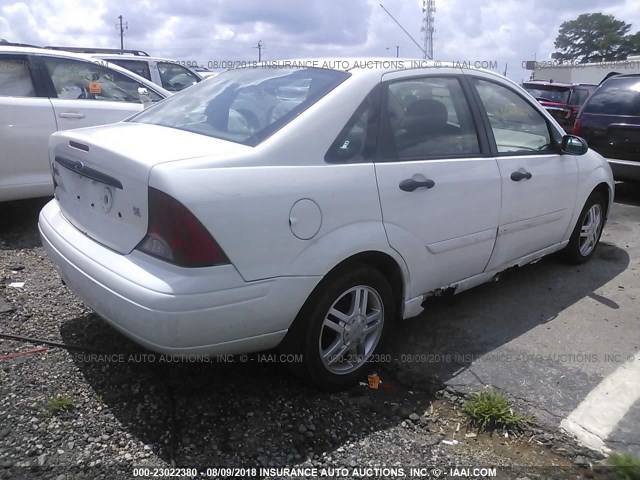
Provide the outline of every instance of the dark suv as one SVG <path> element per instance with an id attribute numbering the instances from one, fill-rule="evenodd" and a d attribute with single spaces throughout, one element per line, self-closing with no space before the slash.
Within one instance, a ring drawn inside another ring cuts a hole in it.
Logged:
<path id="1" fill-rule="evenodd" d="M 584 105 L 575 122 L 573 133 L 581 136 L 588 141 L 589 146 L 609 160 L 615 180 L 631 180 L 640 181 L 640 74 L 628 74 L 614 76 L 607 79 L 602 83 Z"/>
<path id="2" fill-rule="evenodd" d="M 533 80 L 523 83 L 523 87 L 542 105 L 543 105 L 566 131 L 570 132 L 573 126 L 577 113 L 592 92 L 596 89 L 596 85 L 588 84 L 556 83 L 558 82 L 542 80 Z"/>

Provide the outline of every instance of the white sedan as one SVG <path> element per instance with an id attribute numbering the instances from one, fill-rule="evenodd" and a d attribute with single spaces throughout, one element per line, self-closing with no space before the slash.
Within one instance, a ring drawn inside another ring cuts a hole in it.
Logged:
<path id="1" fill-rule="evenodd" d="M 580 138 L 565 134 L 551 116 L 520 87 L 493 72 L 449 67 L 411 68 L 411 62 L 356 62 L 340 61 L 342 69 L 258 67 L 232 70 L 194 86 L 122 123 L 53 134 L 49 145 L 56 197 L 41 211 L 39 226 L 44 246 L 68 286 L 110 324 L 141 345 L 158 352 L 178 356 L 246 353 L 278 347 L 304 358 L 293 367 L 323 389 L 342 388 L 362 377 L 394 321 L 419 315 L 428 296 L 458 292 L 494 279 L 506 269 L 524 265 L 561 249 L 572 262 L 585 262 L 593 255 L 613 199 L 614 185 L 609 164 Z"/>

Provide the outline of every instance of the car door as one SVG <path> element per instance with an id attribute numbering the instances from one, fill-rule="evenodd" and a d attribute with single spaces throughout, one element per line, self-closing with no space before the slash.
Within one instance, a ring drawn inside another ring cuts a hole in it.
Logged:
<path id="1" fill-rule="evenodd" d="M 44 66 L 43 70 L 47 73 L 50 84 L 50 95 L 56 118 L 58 130 L 64 130 L 118 122 L 141 110 L 143 106 L 138 95 L 138 87 L 142 85 L 138 80 L 101 65 L 99 61 L 94 62 L 62 57 L 48 56 L 41 56 L 40 60 Z M 152 100 L 156 101 L 162 98 L 154 92 L 149 90 Z"/>
<path id="2" fill-rule="evenodd" d="M 12 200 L 47 195 L 53 191 L 48 165 L 48 138 L 57 128 L 51 103 L 44 93 L 27 55 L 0 53 L 0 201 Z"/>
<path id="3" fill-rule="evenodd" d="M 527 256 L 536 254 L 561 242 L 570 225 L 576 200 L 578 184 L 578 172 L 577 157 L 570 155 L 562 155 L 559 146 L 562 135 L 539 109 L 540 108 L 513 87 L 475 74 L 469 79 L 476 93 L 489 129 L 491 143 L 496 153 L 502 181 L 502 206 L 498 236 L 489 269 L 500 268 Z"/>
<path id="4" fill-rule="evenodd" d="M 381 130 L 375 166 L 384 224 L 390 245 L 400 253 L 407 262 L 411 277 L 411 298 L 481 273 L 485 269 L 493 250 L 500 213 L 501 196 L 500 175 L 495 158 L 490 153 L 477 111 L 473 111 L 468 101 L 468 87 L 462 83 L 458 69 L 438 69 L 439 75 L 406 78 L 407 73 L 401 72 L 385 76 Z"/>

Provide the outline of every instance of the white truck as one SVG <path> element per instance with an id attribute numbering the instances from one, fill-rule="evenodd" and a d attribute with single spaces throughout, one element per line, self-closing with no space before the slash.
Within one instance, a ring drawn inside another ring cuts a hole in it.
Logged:
<path id="1" fill-rule="evenodd" d="M 630 56 L 625 60 L 605 62 L 588 63 L 566 62 L 561 63 L 556 60 L 525 62 L 525 68 L 533 71 L 533 75 L 532 80 L 552 80 L 556 82 L 579 84 L 599 84 L 609 73 L 640 73 L 640 55 L 638 56 Z"/>

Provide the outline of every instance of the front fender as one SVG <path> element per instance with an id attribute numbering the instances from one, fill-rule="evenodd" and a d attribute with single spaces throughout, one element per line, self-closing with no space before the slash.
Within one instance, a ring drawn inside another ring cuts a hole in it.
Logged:
<path id="1" fill-rule="evenodd" d="M 607 216 L 611 209 L 614 200 L 615 188 L 615 184 L 610 166 L 606 160 L 595 151 L 589 150 L 588 153 L 578 158 L 579 172 L 579 184 L 574 211 L 570 225 L 570 227 L 566 233 L 564 240 L 568 241 L 574 229 L 580 214 L 588 198 L 597 187 L 602 184 L 607 184 L 609 195 L 608 201 Z"/>

